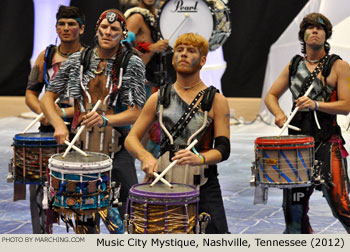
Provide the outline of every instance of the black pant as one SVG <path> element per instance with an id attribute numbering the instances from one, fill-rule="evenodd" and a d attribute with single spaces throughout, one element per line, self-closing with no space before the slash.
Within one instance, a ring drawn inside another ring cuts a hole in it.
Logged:
<path id="1" fill-rule="evenodd" d="M 206 234 L 221 234 L 228 233 L 228 229 L 226 217 L 221 192 L 220 185 L 216 174 L 208 177 L 208 181 L 202 186 L 201 185 L 200 190 L 199 213 L 205 212 L 211 215 L 211 220 L 208 225 L 205 231 Z M 216 167 L 211 167 L 208 169 L 215 169 L 215 174 L 216 172 Z"/>

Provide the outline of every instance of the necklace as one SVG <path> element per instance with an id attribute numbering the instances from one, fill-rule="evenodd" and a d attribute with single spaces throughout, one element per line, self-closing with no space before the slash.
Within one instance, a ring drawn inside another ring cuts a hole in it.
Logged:
<path id="1" fill-rule="evenodd" d="M 60 50 L 60 44 L 57 48 L 57 53 L 61 56 L 65 58 L 67 58 L 72 54 L 74 53 L 62 53 Z"/>
<path id="2" fill-rule="evenodd" d="M 181 85 L 179 82 L 175 82 L 180 86 L 186 91 L 195 87 L 199 85 L 199 83 L 200 85 L 202 81 L 200 79 L 200 81 L 191 86 L 185 86 Z"/>
<path id="3" fill-rule="evenodd" d="M 97 68 L 94 72 L 95 75 L 99 75 L 103 73 L 105 69 L 106 66 L 102 67 L 103 68 L 99 71 L 97 71 Z"/>
<path id="4" fill-rule="evenodd" d="M 309 60 L 307 57 L 307 55 L 305 58 L 307 62 L 309 62 L 311 64 L 319 63 L 324 57 L 321 58 L 317 60 Z"/>

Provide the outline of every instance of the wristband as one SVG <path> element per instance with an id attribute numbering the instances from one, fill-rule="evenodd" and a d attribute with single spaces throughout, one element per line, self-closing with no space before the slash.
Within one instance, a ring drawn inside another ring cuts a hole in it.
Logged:
<path id="1" fill-rule="evenodd" d="M 109 121 L 105 116 L 101 115 L 101 116 L 103 120 L 103 122 L 101 126 L 100 125 L 100 129 L 102 127 L 106 127 L 107 126 Z"/>
<path id="2" fill-rule="evenodd" d="M 201 157 L 201 161 L 200 165 L 201 165 L 205 164 L 206 160 L 204 155 L 200 154 L 199 155 L 200 159 Z"/>
<path id="3" fill-rule="evenodd" d="M 136 46 L 135 48 L 139 51 L 143 53 L 147 53 L 151 51 L 149 51 L 149 46 L 153 43 L 142 43 L 136 42 Z"/>
<path id="4" fill-rule="evenodd" d="M 66 113 L 64 108 L 61 108 L 62 112 L 62 118 L 65 119 L 66 117 Z"/>
<path id="5" fill-rule="evenodd" d="M 313 110 L 318 110 L 319 106 L 318 102 L 315 100 L 314 101 L 315 105 L 315 109 Z"/>

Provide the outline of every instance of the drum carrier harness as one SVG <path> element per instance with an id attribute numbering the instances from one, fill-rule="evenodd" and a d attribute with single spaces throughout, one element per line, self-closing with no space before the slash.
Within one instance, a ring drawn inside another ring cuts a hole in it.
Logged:
<path id="1" fill-rule="evenodd" d="M 159 99 L 159 121 L 160 125 L 167 137 L 163 138 L 160 145 L 159 164 L 160 171 L 166 167 L 172 162 L 171 158 L 175 155 L 173 154 L 181 149 L 185 149 L 201 131 L 205 130 L 208 114 L 212 106 L 216 92 L 220 92 L 215 87 L 211 86 L 206 89 L 199 92 L 184 114 L 174 126 L 168 131 L 163 123 L 163 109 L 168 107 L 170 103 L 170 93 L 172 85 L 165 85 L 160 88 Z M 205 184 L 208 179 L 208 165 L 202 165 L 189 167 L 189 165 L 186 165 L 182 174 L 174 174 L 173 169 L 168 172 L 170 182 L 174 182 L 188 184 L 198 186 Z M 203 125 L 188 139 L 186 147 L 174 144 L 174 140 L 180 135 L 199 108 L 201 108 L 204 113 Z M 202 95 L 203 97 L 201 101 L 196 107 L 195 105 L 198 100 Z M 190 177 L 193 176 L 193 179 Z"/>
<path id="2" fill-rule="evenodd" d="M 315 127 L 316 123 L 315 118 L 313 115 L 314 111 L 299 111 L 295 116 L 291 122 L 291 124 L 302 129 L 302 131 L 300 132 L 289 129 L 289 134 L 292 135 L 302 134 L 306 135 L 310 135 L 314 137 L 316 145 L 320 143 L 325 142 L 330 139 L 332 135 L 337 134 L 341 137 L 341 132 L 340 128 L 336 123 L 336 115 L 329 114 L 319 111 L 315 111 L 315 112 L 320 123 L 320 129 Z M 291 78 L 296 75 L 298 66 L 303 57 L 299 55 L 295 55 L 292 59 L 289 68 L 289 88 L 294 96 L 299 98 L 299 97 L 303 96 L 306 91 L 312 83 L 310 75 L 305 79 L 302 85 L 300 94 L 297 97 L 294 93 L 291 88 Z M 326 94 L 325 89 L 326 89 L 325 85 L 327 82 L 327 78 L 331 71 L 333 65 L 336 60 L 341 59 L 338 55 L 333 54 L 331 55 L 326 55 L 327 58 L 323 64 L 322 75 L 324 78 L 323 87 L 320 92 L 316 94 L 316 97 L 323 93 Z M 324 101 L 329 101 L 331 94 L 326 95 L 328 96 L 323 96 Z M 295 107 L 295 102 L 293 105 L 293 110 Z M 345 143 L 344 139 L 342 143 Z"/>
<path id="3" fill-rule="evenodd" d="M 80 137 L 80 145 L 83 150 L 86 150 L 100 152 L 111 155 L 111 158 L 113 158 L 115 153 L 121 150 L 122 146 L 119 142 L 122 135 L 117 129 L 111 126 L 107 125 L 106 127 L 100 127 L 96 126 L 91 128 L 86 128 L 83 132 Z M 84 86 L 82 80 L 83 73 L 85 73 L 89 66 L 91 57 L 93 52 L 93 48 L 87 47 L 81 52 L 80 63 L 81 64 L 80 71 L 80 80 L 81 86 L 88 100 L 85 110 L 87 111 L 91 110 L 93 107 L 90 94 Z M 118 91 L 122 84 L 123 73 L 125 73 L 130 57 L 136 53 L 133 50 L 126 47 L 126 50 L 123 51 L 120 60 L 119 69 L 117 69 L 117 75 L 119 76 L 117 90 Z M 113 84 L 109 84 L 110 82 L 110 77 L 108 74 L 107 79 L 107 84 L 109 87 L 108 93 L 104 99 L 98 110 L 102 112 L 102 116 L 106 114 L 107 110 L 111 108 L 112 104 L 108 102 L 112 95 L 113 88 Z"/>
<path id="4" fill-rule="evenodd" d="M 49 70 L 52 66 L 52 63 L 53 57 L 55 53 L 56 49 L 56 46 L 52 44 L 51 44 L 46 48 L 45 52 L 44 61 L 44 72 L 43 74 L 44 82 L 46 86 L 50 85 L 49 80 L 50 78 L 48 74 L 48 68 Z"/>

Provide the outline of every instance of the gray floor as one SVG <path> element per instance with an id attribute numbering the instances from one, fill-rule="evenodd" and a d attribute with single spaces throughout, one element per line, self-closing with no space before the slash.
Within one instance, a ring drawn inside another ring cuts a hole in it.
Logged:
<path id="1" fill-rule="evenodd" d="M 280 189 L 274 188 L 269 188 L 269 198 L 266 205 L 253 205 L 254 187 L 250 187 L 249 182 L 251 174 L 250 168 L 252 160 L 254 162 L 254 141 L 257 137 L 278 135 L 279 130 L 275 127 L 266 125 L 258 121 L 250 125 L 239 124 L 231 127 L 231 155 L 228 161 L 223 162 L 219 167 L 219 175 L 230 232 L 234 234 L 281 234 L 284 229 L 284 222 L 282 208 L 281 210 L 282 193 Z M 0 233 L 5 234 L 23 234 L 32 232 L 30 219 L 29 202 L 28 200 L 13 202 L 13 184 L 6 182 L 9 159 L 13 156 L 13 151 L 11 147 L 13 136 L 23 130 L 30 122 L 30 120 L 16 117 L 10 117 L 8 118 L 0 119 L 0 139 L 2 139 L 0 147 L 0 158 L 1 162 L 0 171 Z M 340 223 L 333 217 L 325 199 L 319 191 L 315 191 L 310 202 L 310 215 L 311 223 L 315 233 L 326 234 L 342 234 L 346 233 Z M 65 225 L 54 225 L 54 233 L 66 233 Z M 350 133 L 343 130 L 345 139 L 350 143 Z M 141 181 L 142 174 L 139 169 L 139 165 L 137 162 L 139 179 Z M 106 229 L 102 229 L 102 233 L 106 233 Z M 73 233 L 71 229 L 68 233 Z M 347 143 L 347 149 L 350 149 Z"/>

